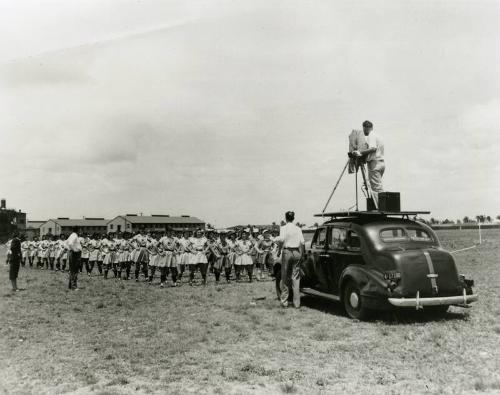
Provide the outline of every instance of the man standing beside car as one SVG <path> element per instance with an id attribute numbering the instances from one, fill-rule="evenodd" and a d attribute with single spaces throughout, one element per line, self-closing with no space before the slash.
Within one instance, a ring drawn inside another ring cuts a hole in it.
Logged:
<path id="1" fill-rule="evenodd" d="M 280 300 L 282 307 L 288 307 L 288 302 L 289 288 L 292 287 L 293 297 L 293 303 L 295 308 L 300 308 L 300 262 L 304 255 L 305 251 L 305 243 L 302 231 L 298 226 L 293 223 L 295 216 L 294 212 L 289 211 L 285 213 L 286 224 L 280 228 L 280 234 L 276 239 L 280 246 L 280 252 L 278 252 L 278 257 L 282 251 L 281 286 L 281 293 Z"/>

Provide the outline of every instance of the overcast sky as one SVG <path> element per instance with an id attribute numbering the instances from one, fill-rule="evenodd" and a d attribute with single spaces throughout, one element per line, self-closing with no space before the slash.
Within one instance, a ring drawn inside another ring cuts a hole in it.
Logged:
<path id="1" fill-rule="evenodd" d="M 455 219 L 478 214 L 500 215 L 500 134 L 500 1 L 252 1 L 88 1 L 0 1 L 0 194 L 8 200 L 8 205 L 27 211 L 29 219 L 38 220 L 52 217 L 113 216 L 126 213 L 163 214 L 192 214 L 218 226 L 279 221 L 286 210 L 295 209 L 298 221 L 313 224 L 312 214 L 321 210 L 345 162 L 349 132 L 369 118 L 385 142 L 386 160 L 385 189 L 401 192 L 403 209 L 431 209 L 434 217 Z M 348 208 L 354 204 L 354 178 L 346 176 L 329 208 Z"/>

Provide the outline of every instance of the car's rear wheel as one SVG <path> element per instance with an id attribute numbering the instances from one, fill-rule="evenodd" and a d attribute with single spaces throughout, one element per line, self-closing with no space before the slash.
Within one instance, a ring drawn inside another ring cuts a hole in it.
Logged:
<path id="1" fill-rule="evenodd" d="M 346 285 L 344 288 L 343 298 L 343 302 L 345 310 L 348 316 L 354 319 L 363 320 L 369 318 L 370 312 L 367 308 L 363 306 L 362 300 L 359 287 L 355 282 L 351 280 Z"/>

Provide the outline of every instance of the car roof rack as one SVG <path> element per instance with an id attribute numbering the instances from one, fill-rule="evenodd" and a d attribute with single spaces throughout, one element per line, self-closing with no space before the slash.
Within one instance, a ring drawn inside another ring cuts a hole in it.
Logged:
<path id="1" fill-rule="evenodd" d="M 393 216 L 397 216 L 405 218 L 409 218 L 409 216 L 413 216 L 421 214 L 430 214 L 430 211 L 388 211 L 373 210 L 369 211 L 345 211 L 333 212 L 316 214 L 313 216 L 318 217 L 343 218 L 350 217 L 356 218 L 356 217 L 360 218 L 375 217 L 379 216 L 382 217 Z"/>

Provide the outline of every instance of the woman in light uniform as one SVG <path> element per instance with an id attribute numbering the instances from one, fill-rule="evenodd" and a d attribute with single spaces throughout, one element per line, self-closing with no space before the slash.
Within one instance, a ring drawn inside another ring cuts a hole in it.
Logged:
<path id="1" fill-rule="evenodd" d="M 236 251 L 235 253 L 236 245 L 236 234 L 234 231 L 230 231 L 228 235 L 228 239 L 226 240 L 229 247 L 228 259 L 227 262 L 229 266 L 230 264 L 230 270 L 234 265 L 234 264 L 236 257 Z"/>
<path id="2" fill-rule="evenodd" d="M 162 244 L 166 257 L 165 263 L 166 263 L 165 277 L 165 281 L 169 271 L 170 272 L 174 288 L 177 286 L 178 277 L 178 263 L 177 248 L 177 244 L 174 238 L 170 229 L 167 229 L 166 236 L 162 240 Z"/>
<path id="3" fill-rule="evenodd" d="M 216 283 L 219 283 L 222 271 L 224 271 L 226 282 L 230 284 L 230 279 L 232 264 L 230 256 L 231 252 L 231 247 L 226 238 L 226 233 L 221 231 L 220 237 L 212 248 L 213 248 L 213 253 L 216 257 L 216 260 L 214 264 L 214 272 L 216 280 Z"/>
<path id="4" fill-rule="evenodd" d="M 189 231 L 184 231 L 182 237 L 179 238 L 176 247 L 176 254 L 179 274 L 178 281 L 180 283 L 182 282 L 182 278 L 186 267 L 189 267 L 190 255 L 190 243 L 189 239 L 190 233 Z"/>
<path id="5" fill-rule="evenodd" d="M 66 238 L 62 233 L 59 240 L 58 241 L 58 253 L 56 265 L 61 269 L 59 270 L 65 271 L 68 257 L 68 251 L 66 243 Z"/>
<path id="6" fill-rule="evenodd" d="M 113 262 L 112 250 L 111 247 L 113 243 L 111 240 L 106 237 L 102 240 L 101 245 L 101 253 L 103 261 L 104 277 L 104 279 L 107 279 L 109 270 L 112 266 Z"/>
<path id="7" fill-rule="evenodd" d="M 208 269 L 207 250 L 207 239 L 203 236 L 202 232 L 199 228 L 196 232 L 195 237 L 191 238 L 191 248 L 193 252 L 190 257 L 190 280 L 189 284 L 193 285 L 194 278 L 196 270 L 200 270 L 203 280 L 203 284 L 206 285 L 207 267 Z"/>
<path id="8" fill-rule="evenodd" d="M 157 262 L 157 266 L 160 271 L 160 287 L 162 288 L 164 287 L 167 280 L 168 267 L 167 266 L 167 253 L 162 242 L 163 236 L 158 243 L 157 247 L 158 255 Z"/>
<path id="9" fill-rule="evenodd" d="M 139 274 L 142 273 L 147 282 L 148 279 L 148 271 L 147 267 L 149 256 L 148 258 L 147 242 L 146 238 L 139 234 L 136 238 L 136 242 L 139 247 L 139 251 L 136 252 L 135 269 L 135 279 L 137 283 L 139 280 Z"/>
<path id="10" fill-rule="evenodd" d="M 249 230 L 245 229 L 242 234 L 242 238 L 236 242 L 235 250 L 236 256 L 234 266 L 235 264 L 236 278 L 239 282 L 241 278 L 241 272 L 246 269 L 250 282 L 254 281 L 253 280 L 253 261 L 250 253 L 253 248 L 253 244 L 249 239 Z"/>
<path id="11" fill-rule="evenodd" d="M 21 238 L 22 242 L 21 243 L 21 266 L 25 266 L 28 259 L 29 251 L 29 242 L 22 237 Z"/>
<path id="12" fill-rule="evenodd" d="M 39 251 L 38 256 L 41 269 L 43 269 L 46 265 L 47 271 L 49 263 L 48 261 L 49 251 L 49 244 L 47 238 L 50 236 L 45 236 L 41 242 L 39 246 Z"/>
<path id="13" fill-rule="evenodd" d="M 158 253 L 158 244 L 157 240 L 153 239 L 148 243 L 148 244 L 147 248 L 149 257 L 149 279 L 148 283 L 151 285 L 156 271 L 156 267 L 158 266 L 158 262 L 159 258 Z"/>
<path id="14" fill-rule="evenodd" d="M 257 257 L 259 264 L 259 270 L 258 275 L 262 280 L 263 276 L 262 271 L 267 270 L 270 275 L 272 272 L 272 268 L 274 264 L 273 251 L 274 242 L 271 238 L 270 232 L 268 230 L 264 230 L 263 235 L 263 239 L 259 240 L 257 244 L 255 245 L 255 249 L 258 253 Z"/>
<path id="15" fill-rule="evenodd" d="M 54 270 L 54 265 L 56 257 L 57 249 L 57 245 L 56 236 L 51 236 L 48 242 L 48 262 L 50 270 Z"/>
<path id="16" fill-rule="evenodd" d="M 90 240 L 88 236 L 87 234 L 87 236 L 80 238 L 82 248 L 80 270 L 82 273 L 84 266 L 88 276 L 90 276 L 89 259 L 90 253 L 89 248 L 89 244 Z"/>
<path id="17" fill-rule="evenodd" d="M 30 268 L 34 267 L 33 266 L 33 263 L 36 257 L 36 254 L 38 243 L 36 236 L 29 244 L 29 246 L 28 259 Z"/>
<path id="18" fill-rule="evenodd" d="M 121 271 L 125 272 L 125 280 L 129 280 L 130 276 L 131 267 L 132 261 L 132 253 L 133 249 L 131 244 L 127 238 L 125 238 L 122 242 L 122 252 L 121 263 L 122 261 L 121 267 Z"/>
<path id="19" fill-rule="evenodd" d="M 93 238 L 90 241 L 88 245 L 89 253 L 89 275 L 91 275 L 94 267 L 97 264 L 99 274 L 102 274 L 102 264 L 99 264 L 100 246 L 100 240 L 98 240 L 98 236 L 94 234 Z"/>

